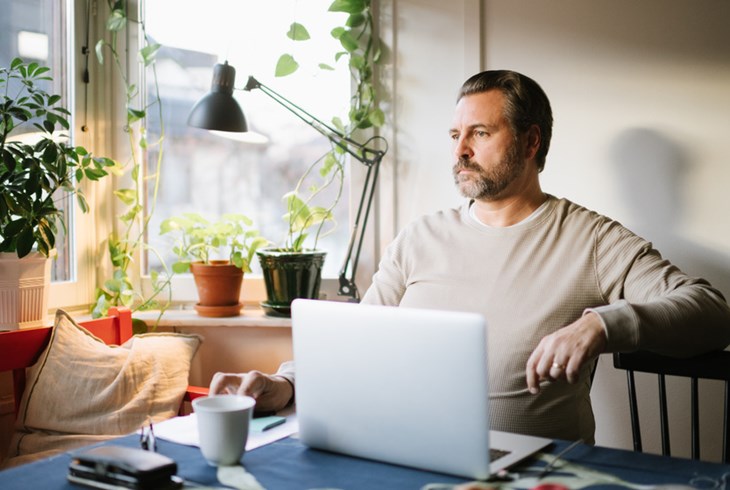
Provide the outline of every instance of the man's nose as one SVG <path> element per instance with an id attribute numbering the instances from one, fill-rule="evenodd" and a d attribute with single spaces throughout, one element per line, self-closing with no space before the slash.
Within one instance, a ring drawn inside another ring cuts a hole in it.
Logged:
<path id="1" fill-rule="evenodd" d="M 464 158 L 469 159 L 473 157 L 473 152 L 470 147 L 466 139 L 467 138 L 460 138 L 455 141 L 454 148 L 454 156 L 458 159 Z"/>

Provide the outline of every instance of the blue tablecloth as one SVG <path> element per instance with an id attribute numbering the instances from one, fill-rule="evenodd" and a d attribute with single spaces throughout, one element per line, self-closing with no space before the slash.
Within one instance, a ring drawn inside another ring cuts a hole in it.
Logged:
<path id="1" fill-rule="evenodd" d="M 467 480 L 447 475 L 428 472 L 309 449 L 291 437 L 246 453 L 242 463 L 267 490 L 334 488 L 358 490 L 419 489 L 429 483 L 459 483 Z M 614 475 L 628 482 L 639 484 L 688 484 L 694 478 L 701 476 L 720 481 L 725 473 L 730 472 L 730 465 L 702 462 L 582 445 L 573 449 L 564 456 L 566 460 L 606 473 Z M 66 489 L 79 488 L 67 483 L 66 476 L 71 454 L 66 453 L 37 462 L 0 472 L 0 490 L 27 490 Z M 204 461 L 198 448 L 158 440 L 158 451 L 174 459 L 178 465 L 178 474 L 188 481 L 211 486 L 217 486 L 216 470 Z M 138 436 L 128 436 L 110 443 L 138 448 Z M 567 444 L 559 440 L 548 451 L 558 453 Z M 601 485 L 593 488 L 620 488 L 615 485 Z"/>

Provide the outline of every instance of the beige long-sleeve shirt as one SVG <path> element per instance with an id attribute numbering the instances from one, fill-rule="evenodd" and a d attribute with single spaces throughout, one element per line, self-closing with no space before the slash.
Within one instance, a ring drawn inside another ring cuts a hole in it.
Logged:
<path id="1" fill-rule="evenodd" d="M 609 352 L 643 349 L 682 357 L 725 347 L 730 341 L 730 310 L 722 295 L 705 281 L 689 277 L 660 256 L 651 244 L 612 220 L 565 200 L 549 196 L 544 208 L 533 218 L 506 228 L 487 228 L 469 216 L 469 204 L 420 218 L 405 228 L 388 248 L 362 303 L 478 312 L 485 316 L 488 326 L 489 378 L 491 396 L 490 419 L 493 429 L 573 440 L 593 441 L 595 425 L 589 397 L 590 373 L 587 368 L 576 385 L 564 382 L 546 383 L 537 396 L 528 393 L 524 366 L 541 338 L 577 320 L 588 308 L 600 315 L 607 333 Z M 455 382 L 471 382 L 466 378 Z"/>

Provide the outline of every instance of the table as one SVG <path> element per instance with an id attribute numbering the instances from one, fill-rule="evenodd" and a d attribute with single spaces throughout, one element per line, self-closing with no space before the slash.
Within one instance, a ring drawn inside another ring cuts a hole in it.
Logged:
<path id="1" fill-rule="evenodd" d="M 351 490 L 420 489 L 428 483 L 462 483 L 464 479 L 310 449 L 301 444 L 297 439 L 290 437 L 245 453 L 242 463 L 266 489 L 272 490 L 337 488 Z M 637 485 L 679 484 L 688 485 L 693 478 L 701 477 L 720 482 L 726 473 L 730 478 L 730 465 L 688 460 L 585 445 L 579 445 L 567 453 L 563 459 L 605 474 L 609 474 Z M 7 490 L 24 489 L 78 489 L 66 482 L 67 467 L 71 459 L 70 453 L 64 453 L 50 458 L 0 472 L 0 489 Z M 178 474 L 189 481 L 205 485 L 217 486 L 216 470 L 205 462 L 198 448 L 158 440 L 158 451 L 174 459 L 178 464 Z M 139 436 L 131 435 L 105 443 L 134 447 L 138 447 Z M 545 452 L 555 454 L 567 446 L 567 442 L 557 441 Z M 543 461 L 534 460 L 517 467 L 517 472 L 531 465 L 544 465 Z M 591 488 L 620 488 L 605 481 Z M 711 488 L 710 480 L 705 480 L 701 488 Z M 583 487 L 585 482 L 575 478 L 576 483 Z"/>

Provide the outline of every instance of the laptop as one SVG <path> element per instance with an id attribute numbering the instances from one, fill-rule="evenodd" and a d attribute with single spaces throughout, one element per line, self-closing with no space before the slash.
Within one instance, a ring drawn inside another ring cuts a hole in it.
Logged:
<path id="1" fill-rule="evenodd" d="M 293 351 L 296 368 L 296 407 L 300 440 L 309 447 L 400 465 L 476 479 L 484 479 L 524 459 L 552 443 L 551 439 L 490 431 L 487 366 L 487 326 L 482 314 L 381 306 L 328 301 L 297 299 L 292 304 Z"/>

